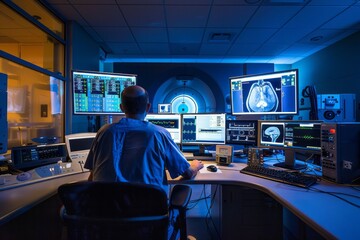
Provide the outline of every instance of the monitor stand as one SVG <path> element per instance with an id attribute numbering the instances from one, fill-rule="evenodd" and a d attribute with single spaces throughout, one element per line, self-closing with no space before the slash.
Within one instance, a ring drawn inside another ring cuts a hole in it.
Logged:
<path id="1" fill-rule="evenodd" d="M 205 153 L 205 146 L 203 145 L 199 145 L 199 150 L 198 152 L 194 152 L 193 155 L 195 156 L 199 156 L 212 157 L 212 153 Z"/>
<path id="2" fill-rule="evenodd" d="M 295 156 L 296 156 L 296 152 L 294 150 L 286 149 L 284 150 L 285 154 L 285 162 L 283 162 L 277 163 L 272 165 L 278 167 L 279 167 L 292 170 L 299 170 L 306 169 L 307 165 L 306 164 L 296 163 Z"/>

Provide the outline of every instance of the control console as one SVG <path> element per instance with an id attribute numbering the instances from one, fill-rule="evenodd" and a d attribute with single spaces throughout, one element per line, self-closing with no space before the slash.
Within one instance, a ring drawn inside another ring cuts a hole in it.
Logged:
<path id="1" fill-rule="evenodd" d="M 79 162 L 59 162 L 57 163 L 40 166 L 25 172 L 22 172 L 16 175 L 12 175 L 8 174 L 4 175 L 0 175 L 0 191 L 11 188 L 18 187 L 41 181 L 47 180 L 49 179 L 66 175 L 79 173 L 84 171 L 83 167 L 83 163 Z"/>

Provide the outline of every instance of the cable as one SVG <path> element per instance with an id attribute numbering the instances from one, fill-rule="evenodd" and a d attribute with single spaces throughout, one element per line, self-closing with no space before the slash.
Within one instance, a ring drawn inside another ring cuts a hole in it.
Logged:
<path id="1" fill-rule="evenodd" d="M 338 196 L 339 195 L 351 196 L 352 197 L 359 198 L 360 200 L 360 197 L 355 195 L 349 194 L 338 192 L 330 192 L 324 191 L 320 189 L 314 187 L 310 187 L 307 189 L 312 190 L 318 192 L 325 193 L 335 197 L 353 206 L 357 208 L 360 208 L 360 205 L 359 205 L 348 200 L 342 197 Z"/>
<path id="2" fill-rule="evenodd" d="M 309 119 L 312 120 L 318 120 L 318 114 L 317 99 L 317 95 L 315 86 L 306 86 L 302 91 L 302 96 L 306 98 L 309 98 L 310 104 L 311 109 L 309 113 Z"/>
<path id="3" fill-rule="evenodd" d="M 215 201 L 215 197 L 217 193 L 219 185 L 216 185 L 216 187 L 213 194 L 211 198 L 210 207 L 207 203 L 207 201 L 205 201 L 207 209 L 208 210 L 206 216 L 205 221 L 208 231 L 211 232 L 211 226 L 209 224 L 209 220 L 212 225 L 214 230 L 215 230 L 216 236 L 219 238 L 217 239 L 221 239 L 221 237 L 219 231 L 218 231 L 216 226 L 212 218 L 211 214 L 211 210 Z M 212 234 L 211 235 L 212 237 Z"/>

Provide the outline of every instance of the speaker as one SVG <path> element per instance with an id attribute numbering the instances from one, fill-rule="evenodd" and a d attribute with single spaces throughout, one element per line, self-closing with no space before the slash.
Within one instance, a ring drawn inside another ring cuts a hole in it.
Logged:
<path id="1" fill-rule="evenodd" d="M 1 128 L 0 135 L 0 154 L 6 153 L 7 151 L 8 134 L 7 113 L 7 75 L 2 73 L 0 73 L 0 130 Z"/>
<path id="2" fill-rule="evenodd" d="M 356 99 L 355 94 L 317 94 L 318 110 L 318 116 L 319 120 L 322 120 L 326 122 L 352 122 L 356 121 Z"/>

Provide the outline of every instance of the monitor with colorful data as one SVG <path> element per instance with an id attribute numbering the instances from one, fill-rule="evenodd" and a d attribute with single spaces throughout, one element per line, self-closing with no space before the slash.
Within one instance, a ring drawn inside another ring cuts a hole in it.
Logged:
<path id="1" fill-rule="evenodd" d="M 95 72 L 89 71 L 73 71 L 72 72 L 72 86 L 73 114 L 100 115 L 109 115 L 124 114 L 120 108 L 121 98 L 121 93 L 124 88 L 136 84 L 136 75 L 132 74 L 114 73 Z"/>

